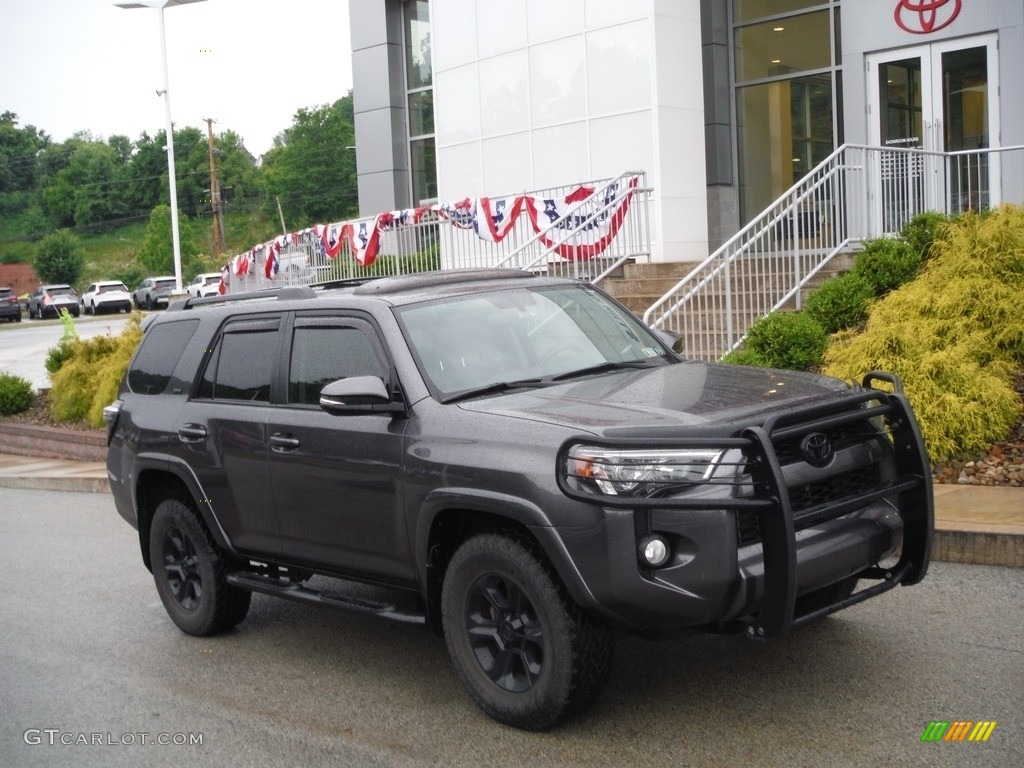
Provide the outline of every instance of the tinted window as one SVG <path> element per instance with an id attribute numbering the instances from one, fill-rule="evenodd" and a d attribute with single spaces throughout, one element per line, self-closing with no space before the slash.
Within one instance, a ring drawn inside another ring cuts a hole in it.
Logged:
<path id="1" fill-rule="evenodd" d="M 370 337 L 361 328 L 345 326 L 328 327 L 299 327 L 295 329 L 291 355 L 289 381 L 289 403 L 318 404 L 321 389 L 330 382 L 344 378 L 369 375 L 384 378 L 384 370 Z"/>
<path id="2" fill-rule="evenodd" d="M 277 320 L 245 324 L 228 329 L 220 338 L 207 365 L 197 393 L 198 397 L 259 402 L 269 402 L 274 358 L 277 347 Z"/>
<path id="3" fill-rule="evenodd" d="M 145 334 L 141 347 L 133 363 L 127 379 L 129 388 L 134 392 L 140 394 L 158 394 L 164 391 L 183 352 L 191 340 L 199 324 L 198 320 L 163 323 L 156 325 Z"/>
<path id="4" fill-rule="evenodd" d="M 13 296 L 13 290 L 4 288 L 0 288 L 0 297 L 4 297 Z"/>

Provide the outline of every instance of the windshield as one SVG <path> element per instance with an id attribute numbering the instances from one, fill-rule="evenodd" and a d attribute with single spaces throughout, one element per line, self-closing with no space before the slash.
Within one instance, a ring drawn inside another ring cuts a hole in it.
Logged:
<path id="1" fill-rule="evenodd" d="M 601 372 L 619 367 L 665 364 L 669 359 L 664 345 L 634 317 L 600 293 L 584 285 L 550 286 L 506 289 L 403 307 L 396 310 L 423 374 L 442 400 L 498 384 L 528 383 L 540 385 L 578 373 Z"/>
<path id="2" fill-rule="evenodd" d="M 168 288 L 175 288 L 175 279 L 169 279 L 167 280 L 159 280 L 155 282 L 155 287 L 159 289 Z"/>

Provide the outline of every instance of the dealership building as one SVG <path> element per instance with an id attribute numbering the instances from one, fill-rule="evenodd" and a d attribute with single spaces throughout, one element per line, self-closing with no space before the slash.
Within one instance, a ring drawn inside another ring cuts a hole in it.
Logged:
<path id="1" fill-rule="evenodd" d="M 470 197 L 550 189 L 642 169 L 652 190 L 652 259 L 659 262 L 701 260 L 843 144 L 926 149 L 944 153 L 1024 145 L 1024 3 L 1017 0 L 504 0 L 362 0 L 350 3 L 360 215 Z M 984 190 L 984 201 L 1021 200 L 1021 190 Z M 985 184 L 1020 184 L 1011 176 L 986 173 Z"/>

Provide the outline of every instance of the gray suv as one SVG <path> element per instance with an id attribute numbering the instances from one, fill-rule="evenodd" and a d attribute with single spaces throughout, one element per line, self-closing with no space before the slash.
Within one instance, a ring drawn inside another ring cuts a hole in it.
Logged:
<path id="1" fill-rule="evenodd" d="M 694 362 L 677 356 L 665 340 L 600 291 L 586 284 L 502 269 L 377 279 L 178 302 L 148 324 L 115 403 L 108 407 L 110 484 L 118 511 L 138 531 L 142 557 L 172 622 L 188 634 L 211 635 L 243 622 L 254 592 L 373 613 L 389 621 L 421 623 L 444 636 L 453 665 L 476 704 L 499 722 L 526 729 L 546 729 L 588 705 L 607 680 L 613 632 L 655 633 L 699 629 L 765 640 L 896 587 L 920 582 L 929 563 L 933 524 L 929 463 L 917 424 L 894 376 L 870 372 L 859 387 L 818 375 Z"/>

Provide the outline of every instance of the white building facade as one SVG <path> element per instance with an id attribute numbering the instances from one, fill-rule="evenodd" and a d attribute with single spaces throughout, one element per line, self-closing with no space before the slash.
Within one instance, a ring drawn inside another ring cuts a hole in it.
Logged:
<path id="1" fill-rule="evenodd" d="M 1024 144 L 1024 4 L 1019 0 L 469 0 L 351 0 L 350 4 L 360 211 L 362 215 L 467 197 L 510 194 L 561 186 L 643 170 L 654 189 L 652 258 L 656 261 L 691 261 L 705 256 L 843 143 L 929 148 L 943 152 Z"/>

